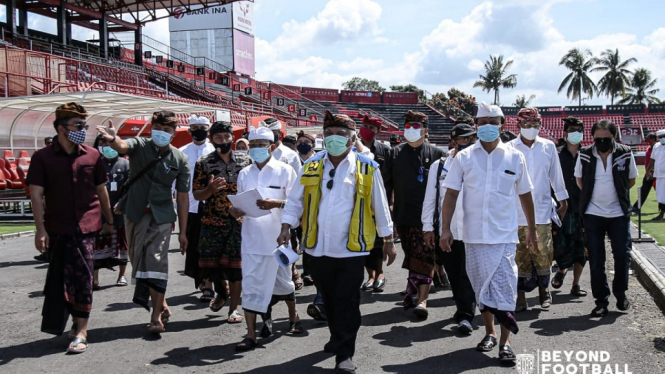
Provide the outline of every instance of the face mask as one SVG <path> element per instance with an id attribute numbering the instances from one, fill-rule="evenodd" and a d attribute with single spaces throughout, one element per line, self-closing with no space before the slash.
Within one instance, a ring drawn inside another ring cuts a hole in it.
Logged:
<path id="1" fill-rule="evenodd" d="M 159 147 L 163 147 L 169 144 L 172 138 L 172 134 L 163 131 L 157 130 L 152 130 L 152 134 L 151 134 L 153 142 Z"/>
<path id="2" fill-rule="evenodd" d="M 86 130 L 81 130 L 77 131 L 69 131 L 67 134 L 67 138 L 73 143 L 79 145 L 83 143 L 84 143 L 86 136 Z"/>
<path id="3" fill-rule="evenodd" d="M 324 142 L 327 150 L 330 155 L 335 156 L 339 156 L 343 154 L 348 148 L 347 143 L 348 145 L 349 138 L 343 136 L 335 135 L 331 135 L 324 138 Z"/>
<path id="4" fill-rule="evenodd" d="M 362 139 L 366 141 L 370 141 L 374 139 L 375 135 L 375 132 L 366 127 L 362 127 L 360 128 L 360 132 L 359 134 Z"/>
<path id="5" fill-rule="evenodd" d="M 530 141 L 535 140 L 539 133 L 540 129 L 536 128 L 521 128 L 520 131 L 521 135 L 526 139 Z"/>
<path id="6" fill-rule="evenodd" d="M 661 145 L 665 145 L 665 138 L 660 138 L 659 141 Z"/>
<path id="7" fill-rule="evenodd" d="M 458 147 L 458 151 L 462 151 L 464 149 L 468 148 L 468 147 L 473 145 L 474 143 L 472 142 L 470 142 L 465 145 L 462 145 L 464 146 L 458 144 L 457 149 Z"/>
<path id="8" fill-rule="evenodd" d="M 305 143 L 300 143 L 302 144 L 298 144 L 296 148 L 300 154 L 305 155 L 310 153 L 312 149 L 312 145 Z"/>
<path id="9" fill-rule="evenodd" d="M 499 136 L 499 125 L 491 124 L 486 124 L 478 127 L 477 133 L 478 137 L 481 141 L 490 143 L 495 141 Z"/>
<path id="10" fill-rule="evenodd" d="M 568 133 L 567 138 L 568 141 L 572 144 L 576 145 L 580 143 L 583 139 L 583 133 L 579 132 L 570 132 L 572 133 Z"/>
<path id="11" fill-rule="evenodd" d="M 269 157 L 270 156 L 269 149 L 267 148 L 253 148 L 249 150 L 249 154 L 252 159 L 257 163 L 262 163 L 266 161 Z"/>
<path id="12" fill-rule="evenodd" d="M 236 150 L 237 153 L 246 154 L 246 155 L 248 154 L 248 150 Z"/>
<path id="13" fill-rule="evenodd" d="M 190 131 L 190 132 L 194 141 L 200 142 L 205 140 L 206 139 L 208 134 L 208 130 L 202 129 L 196 129 L 198 130 Z"/>
<path id="14" fill-rule="evenodd" d="M 421 129 L 414 129 L 413 127 L 406 129 L 405 128 L 404 135 L 405 137 L 408 142 L 416 142 L 420 140 L 421 136 Z"/>
<path id="15" fill-rule="evenodd" d="M 596 147 L 599 152 L 603 153 L 607 152 L 611 150 L 613 145 L 613 139 L 611 138 L 594 138 L 594 143 Z"/>
<path id="16" fill-rule="evenodd" d="M 108 159 L 113 159 L 117 157 L 118 157 L 118 152 L 110 147 L 111 146 L 106 146 L 102 147 L 102 154 Z"/>
<path id="17" fill-rule="evenodd" d="M 226 154 L 231 150 L 232 144 L 232 143 L 228 142 L 230 143 L 213 143 L 214 147 L 215 147 L 216 151 L 222 154 Z"/>

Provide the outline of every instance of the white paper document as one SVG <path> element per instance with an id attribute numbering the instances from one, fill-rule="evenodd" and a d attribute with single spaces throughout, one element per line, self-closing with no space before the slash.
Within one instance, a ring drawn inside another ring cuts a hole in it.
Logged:
<path id="1" fill-rule="evenodd" d="M 238 209 L 242 211 L 247 215 L 245 216 L 255 218 L 271 214 L 270 213 L 270 210 L 263 210 L 258 207 L 256 203 L 257 200 L 261 200 L 263 199 L 257 189 L 252 189 L 242 193 L 234 195 L 228 195 L 229 200 L 237 210 Z"/>

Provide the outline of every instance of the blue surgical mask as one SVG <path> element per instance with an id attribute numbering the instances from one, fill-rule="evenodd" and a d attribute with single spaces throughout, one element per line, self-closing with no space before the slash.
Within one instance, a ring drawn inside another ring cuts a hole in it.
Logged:
<path id="1" fill-rule="evenodd" d="M 567 139 L 571 144 L 576 145 L 580 143 L 583 139 L 583 133 L 579 132 L 571 132 L 567 134 Z"/>
<path id="2" fill-rule="evenodd" d="M 269 149 L 267 148 L 250 148 L 249 153 L 250 157 L 257 163 L 262 163 L 266 161 L 269 157 L 270 156 Z"/>
<path id="3" fill-rule="evenodd" d="M 80 130 L 78 131 L 68 131 L 67 136 L 68 139 L 73 143 L 78 145 L 83 144 L 86 138 L 86 130 Z"/>
<path id="4" fill-rule="evenodd" d="M 158 130 L 152 130 L 151 132 L 151 136 L 154 143 L 159 147 L 163 147 L 169 144 L 170 143 L 173 136 L 169 133 L 164 131 Z"/>
<path id="5" fill-rule="evenodd" d="M 329 135 L 324 138 L 324 142 L 328 153 L 333 156 L 339 156 L 343 154 L 349 148 L 348 144 L 349 138 L 343 136 L 337 135 Z"/>
<path id="6" fill-rule="evenodd" d="M 659 141 L 661 145 L 665 145 L 665 138 L 660 138 Z"/>
<path id="7" fill-rule="evenodd" d="M 480 140 L 484 142 L 489 143 L 493 142 L 499 138 L 499 125 L 493 124 L 485 124 L 478 127 L 477 135 Z"/>
<path id="8" fill-rule="evenodd" d="M 118 157 L 118 152 L 109 146 L 105 146 L 103 147 L 102 148 L 102 154 L 108 159 L 113 159 L 117 157 Z"/>

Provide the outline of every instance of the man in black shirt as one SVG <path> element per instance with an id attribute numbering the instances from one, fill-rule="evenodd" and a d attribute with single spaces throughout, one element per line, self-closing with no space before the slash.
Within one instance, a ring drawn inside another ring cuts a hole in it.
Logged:
<path id="1" fill-rule="evenodd" d="M 405 257 L 402 267 L 409 270 L 408 279 L 404 302 L 405 309 L 415 307 L 414 314 L 425 319 L 428 314 L 426 303 L 435 268 L 434 250 L 424 245 L 421 216 L 430 166 L 434 161 L 438 160 L 444 155 L 443 151 L 424 141 L 424 137 L 428 130 L 428 118 L 424 113 L 408 111 L 405 117 L 405 138 L 407 143 L 391 149 L 382 170 L 387 197 L 392 196 L 394 191 L 393 220 L 402 242 L 402 247 L 405 253 Z"/>
<path id="2" fill-rule="evenodd" d="M 360 136 L 363 146 L 367 147 L 374 156 L 374 161 L 379 164 L 381 170 L 391 148 L 375 139 L 376 135 L 381 131 L 382 121 L 378 118 L 371 118 L 367 115 L 364 116 L 360 130 Z M 368 275 L 368 280 L 361 286 L 362 290 L 367 291 L 382 292 L 386 283 L 382 268 L 383 260 L 383 239 L 377 234 L 374 246 L 366 260 L 366 268 Z"/>
<path id="3" fill-rule="evenodd" d="M 575 296 L 586 296 L 586 291 L 582 290 L 579 281 L 582 272 L 586 263 L 584 236 L 582 220 L 579 210 L 580 202 L 580 189 L 573 174 L 583 136 L 584 126 L 583 121 L 574 117 L 563 118 L 564 124 L 565 144 L 557 149 L 567 192 L 569 196 L 568 208 L 564 217 L 561 228 L 553 229 L 554 257 L 558 266 L 558 270 L 551 282 L 552 287 L 557 289 L 561 287 L 569 267 L 574 266 L 572 288 L 570 293 Z"/>

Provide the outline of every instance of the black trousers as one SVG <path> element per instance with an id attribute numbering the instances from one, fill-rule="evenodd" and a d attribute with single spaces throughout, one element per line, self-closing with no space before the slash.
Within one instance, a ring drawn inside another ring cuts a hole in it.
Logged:
<path id="1" fill-rule="evenodd" d="M 437 251 L 447 274 L 457 309 L 454 316 L 457 324 L 463 320 L 467 320 L 470 324 L 475 315 L 476 307 L 476 300 L 474 292 L 466 271 L 465 258 L 465 246 L 463 241 L 454 240 L 451 248 L 451 252 L 444 252 L 437 247 Z"/>
<path id="2" fill-rule="evenodd" d="M 201 220 L 202 214 L 189 212 L 186 233 L 188 240 L 188 245 L 185 257 L 185 266 L 184 273 L 189 277 L 194 279 L 194 287 L 197 288 L 203 280 L 200 271 L 198 261 L 199 263 L 199 252 L 198 248 L 201 229 Z M 204 211 L 200 203 L 199 208 L 199 212 Z"/>
<path id="3" fill-rule="evenodd" d="M 643 206 L 653 186 L 653 182 L 654 180 L 653 178 L 649 179 L 645 176 L 644 176 L 642 181 L 642 185 L 640 189 L 640 201 Z M 636 201 L 633 206 L 636 210 L 638 206 L 638 202 Z"/>
<path id="4" fill-rule="evenodd" d="M 605 265 L 606 261 L 605 235 L 609 235 L 614 262 L 615 273 L 612 285 L 612 291 L 616 298 L 623 298 L 628 287 L 629 275 L 629 270 L 631 263 L 631 238 L 629 226 L 630 219 L 626 216 L 609 218 L 586 214 L 583 220 L 585 231 L 586 246 L 588 250 L 592 292 L 597 306 L 607 307 L 609 303 L 610 289 L 608 283 Z"/>
<path id="5" fill-rule="evenodd" d="M 319 257 L 311 256 L 310 261 L 310 268 L 316 287 L 322 294 L 326 310 L 331 337 L 330 342 L 338 362 L 354 356 L 356 337 L 361 324 L 360 301 L 360 287 L 364 278 L 365 256 L 351 257 L 347 258 Z"/>

